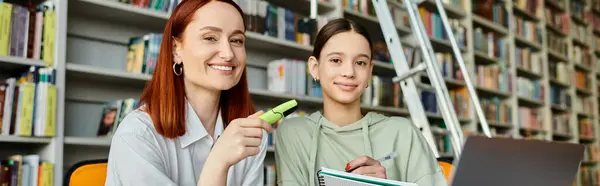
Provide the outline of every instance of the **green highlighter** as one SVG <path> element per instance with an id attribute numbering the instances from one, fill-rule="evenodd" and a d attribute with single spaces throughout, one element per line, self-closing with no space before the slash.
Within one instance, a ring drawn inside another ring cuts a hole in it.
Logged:
<path id="1" fill-rule="evenodd" d="M 279 105 L 258 117 L 261 119 L 265 121 L 270 124 L 272 124 L 279 120 L 295 111 L 297 108 L 297 104 L 296 100 L 291 100 Z"/>

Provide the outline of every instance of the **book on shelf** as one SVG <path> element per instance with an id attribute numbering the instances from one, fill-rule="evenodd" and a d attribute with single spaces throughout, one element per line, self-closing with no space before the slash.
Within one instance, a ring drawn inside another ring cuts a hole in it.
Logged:
<path id="1" fill-rule="evenodd" d="M 596 162 L 600 161 L 600 150 L 597 144 L 590 144 L 586 145 L 585 151 L 583 159 L 585 161 L 589 161 Z"/>
<path id="2" fill-rule="evenodd" d="M 541 80 L 532 80 L 527 78 L 521 77 L 517 77 L 517 95 L 522 98 L 525 98 L 541 102 L 543 102 L 545 96 L 544 91 L 545 93 L 545 88 Z"/>
<path id="3" fill-rule="evenodd" d="M 485 88 L 504 93 L 508 93 L 512 92 L 512 83 L 511 78 L 512 74 L 506 65 L 500 64 L 494 64 L 492 65 L 476 65 L 474 73 L 472 75 L 473 83 L 479 87 Z"/>
<path id="4" fill-rule="evenodd" d="M 156 67 L 158 60 L 158 56 L 160 48 L 162 41 L 162 33 L 149 33 L 144 35 L 130 38 L 127 49 L 127 54 L 125 67 L 127 72 L 145 74 L 151 75 L 154 71 Z"/>
<path id="5" fill-rule="evenodd" d="M 547 47 L 550 52 L 555 52 L 560 55 L 567 57 L 568 55 L 568 43 L 566 38 L 559 35 L 553 32 L 546 32 L 547 34 Z M 564 59 L 567 60 L 569 59 Z"/>
<path id="6" fill-rule="evenodd" d="M 35 154 L 27 155 L 16 154 L 18 155 L 13 155 L 0 160 L 0 185 L 5 186 L 13 185 L 28 186 L 52 186 L 54 183 L 54 164 L 48 161 L 42 160 L 39 155 Z"/>
<path id="7" fill-rule="evenodd" d="M 355 12 L 361 15 L 369 16 L 377 18 L 377 15 L 373 5 L 372 0 L 342 0 L 342 8 L 349 11 Z M 394 25 L 398 26 L 402 25 L 409 26 L 408 15 L 406 11 L 398 7 L 392 5 L 388 5 L 388 8 L 392 17 L 392 22 L 393 20 Z M 387 2 L 394 2 L 398 4 L 403 4 L 397 0 L 390 0 Z"/>
<path id="8" fill-rule="evenodd" d="M 492 22 L 500 25 L 505 28 L 509 28 L 509 16 L 505 6 L 506 1 L 502 0 L 478 0 L 476 1 L 471 1 L 473 14 L 477 15 Z"/>
<path id="9" fill-rule="evenodd" d="M 573 23 L 572 26 L 570 35 L 573 39 L 587 44 L 587 42 L 591 40 L 591 33 L 587 31 L 587 26 L 581 25 L 582 24 Z"/>
<path id="10" fill-rule="evenodd" d="M 540 110 L 536 109 L 538 108 L 519 107 L 518 109 L 518 113 L 517 126 L 518 126 L 523 129 L 538 130 L 543 130 L 543 116 Z"/>
<path id="11" fill-rule="evenodd" d="M 496 97 L 482 97 L 480 102 L 482 110 L 488 123 L 494 123 L 500 125 L 512 125 L 512 108 L 511 104 L 509 104 L 507 100 L 502 100 Z"/>
<path id="12" fill-rule="evenodd" d="M 571 107 L 571 96 L 570 96 L 567 91 L 569 90 L 553 85 L 550 85 L 550 101 L 552 105 L 555 105 L 560 107 L 569 108 Z"/>
<path id="13" fill-rule="evenodd" d="M 419 7 L 419 12 L 421 17 L 427 34 L 430 37 L 437 39 L 449 41 L 449 36 L 448 38 L 447 32 L 443 24 L 442 19 L 439 14 L 440 13 L 430 11 L 424 7 Z M 448 21 L 453 33 L 455 34 L 455 38 L 457 42 L 458 48 L 466 48 L 467 43 L 466 40 L 466 27 L 460 23 L 460 21 L 456 19 L 448 18 Z"/>
<path id="14" fill-rule="evenodd" d="M 278 6 L 265 0 L 238 0 L 237 3 L 243 11 L 246 22 L 246 30 L 249 31 L 276 38 L 297 43 L 297 44 L 309 46 L 313 43 L 317 33 L 317 29 L 326 24 L 329 19 L 324 16 L 318 15 L 316 19 L 311 19 L 308 17 L 295 12 L 288 8 Z"/>
<path id="15" fill-rule="evenodd" d="M 544 9 L 544 14 L 547 25 L 552 26 L 550 27 L 555 28 L 562 32 L 566 34 L 570 34 L 570 28 L 571 20 L 569 16 L 567 14 L 561 13 L 554 9 L 546 6 L 545 11 Z"/>
<path id="16" fill-rule="evenodd" d="M 580 137 L 589 138 L 595 138 L 594 125 L 593 127 L 592 121 L 588 118 L 583 118 L 578 121 L 579 125 L 579 135 Z"/>
<path id="17" fill-rule="evenodd" d="M 473 38 L 474 46 L 474 50 L 482 53 L 488 57 L 498 58 L 498 59 L 503 61 L 504 63 L 508 63 L 509 56 L 508 45 L 509 44 L 500 34 L 484 29 L 481 27 L 474 27 L 474 34 Z"/>
<path id="18" fill-rule="evenodd" d="M 542 30 L 538 27 L 536 22 L 530 21 L 519 16 L 513 16 L 513 21 L 516 25 L 512 28 L 516 36 L 520 37 L 528 41 L 535 43 L 542 43 Z"/>
<path id="19" fill-rule="evenodd" d="M 581 71 L 576 71 L 574 75 L 575 83 L 575 87 L 579 89 L 589 91 L 591 88 L 591 82 L 589 76 L 588 78 L 588 73 Z"/>
<path id="20" fill-rule="evenodd" d="M 564 113 L 566 114 L 554 114 L 552 117 L 552 121 L 553 133 L 561 135 L 571 136 L 571 131 L 572 131 L 569 120 L 570 116 L 568 113 Z"/>
<path id="21" fill-rule="evenodd" d="M 580 175 L 581 184 L 584 185 L 597 185 L 597 184 L 600 180 L 600 173 L 597 168 L 591 167 L 582 166 L 579 171 L 580 173 L 579 177 Z"/>
<path id="22" fill-rule="evenodd" d="M 545 1 L 543 0 L 513 0 L 513 2 L 514 6 L 527 12 L 532 14 L 537 17 L 539 17 L 539 15 L 541 12 L 539 6 L 540 8 L 540 2 Z"/>
<path id="23" fill-rule="evenodd" d="M 156 11 L 167 13 L 171 13 L 175 8 L 175 7 L 184 0 L 114 0 L 112 1 L 117 1 L 122 3 L 131 5 L 135 7 L 143 8 L 151 10 Z"/>
<path id="24" fill-rule="evenodd" d="M 587 20 L 589 16 L 590 12 L 586 10 L 587 3 L 582 0 L 571 0 L 570 3 L 571 3 L 569 7 L 570 7 L 570 11 L 572 15 L 573 16 L 579 18 L 577 19 Z"/>
<path id="25" fill-rule="evenodd" d="M 55 136 L 56 132 L 56 112 L 57 106 L 56 70 L 49 67 L 38 67 L 32 66 L 26 71 L 17 76 L 6 79 L 0 83 L 0 95 L 3 99 L 0 102 L 0 116 L 2 116 L 0 123 L 0 135 L 32 136 L 47 137 Z"/>
<path id="26" fill-rule="evenodd" d="M 118 126 L 125 117 L 128 114 L 137 108 L 140 100 L 133 98 L 127 98 L 129 99 L 118 100 L 110 102 L 105 103 L 102 107 L 102 111 L 100 120 L 98 125 L 97 136 L 98 137 L 112 136 L 115 132 Z"/>
<path id="27" fill-rule="evenodd" d="M 573 54 L 571 60 L 576 64 L 577 64 L 581 65 L 587 68 L 590 68 L 592 65 L 592 55 L 589 51 L 590 49 L 586 47 L 582 47 L 577 45 L 573 45 L 572 51 L 571 53 Z"/>
<path id="28" fill-rule="evenodd" d="M 594 108 L 593 105 L 593 99 L 595 98 L 590 97 L 586 97 L 576 96 L 574 101 L 575 101 L 573 105 L 574 105 L 574 112 L 582 114 L 587 114 L 592 115 L 593 113 Z"/>
<path id="29" fill-rule="evenodd" d="M 7 0 L 3 2 L 0 0 L 0 56 L 13 56 L 45 61 L 47 66 L 54 66 L 56 15 L 54 1 L 50 0 L 43 1 L 38 4 L 27 3 L 24 1 Z"/>
<path id="30" fill-rule="evenodd" d="M 534 52 L 531 48 L 525 47 L 515 47 L 515 59 L 514 63 L 519 67 L 530 72 L 539 75 L 543 74 L 542 73 L 542 59 L 539 53 Z"/>
<path id="31" fill-rule="evenodd" d="M 568 68 L 568 64 L 564 62 L 556 62 L 552 60 L 549 60 L 548 63 L 549 65 L 549 69 L 550 79 L 552 79 L 562 83 L 565 84 L 571 83 L 571 81 L 572 71 Z"/>

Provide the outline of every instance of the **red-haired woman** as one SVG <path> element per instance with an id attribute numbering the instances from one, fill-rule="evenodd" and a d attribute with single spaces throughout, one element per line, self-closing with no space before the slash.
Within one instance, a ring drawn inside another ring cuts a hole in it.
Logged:
<path id="1" fill-rule="evenodd" d="M 263 185 L 263 165 L 266 149 L 266 140 L 265 131 L 272 132 L 270 126 L 256 117 L 260 113 L 255 113 L 248 89 L 245 67 L 246 63 L 245 40 L 245 25 L 241 9 L 232 0 L 185 0 L 178 5 L 169 19 L 164 30 L 157 68 L 140 98 L 141 106 L 123 119 L 113 137 L 109 155 L 106 185 L 211 185 Z"/>

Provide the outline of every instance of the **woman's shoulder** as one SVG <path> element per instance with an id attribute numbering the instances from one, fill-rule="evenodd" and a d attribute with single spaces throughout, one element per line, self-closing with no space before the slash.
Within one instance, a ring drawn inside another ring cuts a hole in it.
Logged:
<path id="1" fill-rule="evenodd" d="M 115 135 L 135 135 L 142 136 L 153 135 L 155 130 L 152 120 L 149 114 L 142 109 L 144 108 L 138 108 L 128 113 L 123 119 L 117 126 L 117 131 L 116 129 Z"/>
<path id="2" fill-rule="evenodd" d="M 413 123 L 411 119 L 405 117 L 399 116 L 387 116 L 382 114 L 376 113 L 371 113 L 374 115 L 373 117 L 375 121 L 379 121 L 380 122 L 384 125 L 386 129 L 397 129 L 403 131 L 409 131 L 414 129 L 416 130 L 417 128 Z"/>

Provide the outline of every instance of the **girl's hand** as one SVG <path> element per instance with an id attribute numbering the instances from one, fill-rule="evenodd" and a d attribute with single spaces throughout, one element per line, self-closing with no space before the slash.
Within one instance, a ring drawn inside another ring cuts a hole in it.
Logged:
<path id="1" fill-rule="evenodd" d="M 369 176 L 385 179 L 387 179 L 386 173 L 386 169 L 382 166 L 381 166 L 380 162 L 370 157 L 366 156 L 362 156 L 353 160 L 348 163 L 345 170 L 347 171 L 349 170 L 353 170 L 349 173 L 352 173 Z"/>
<path id="2" fill-rule="evenodd" d="M 260 111 L 255 113 L 247 118 L 238 118 L 229 123 L 214 145 L 209 155 L 207 163 L 213 161 L 221 168 L 227 169 L 238 162 L 247 157 L 257 155 L 261 150 L 260 148 L 263 136 L 263 129 L 270 133 L 273 131 L 272 126 L 257 117 L 264 113 Z"/>

